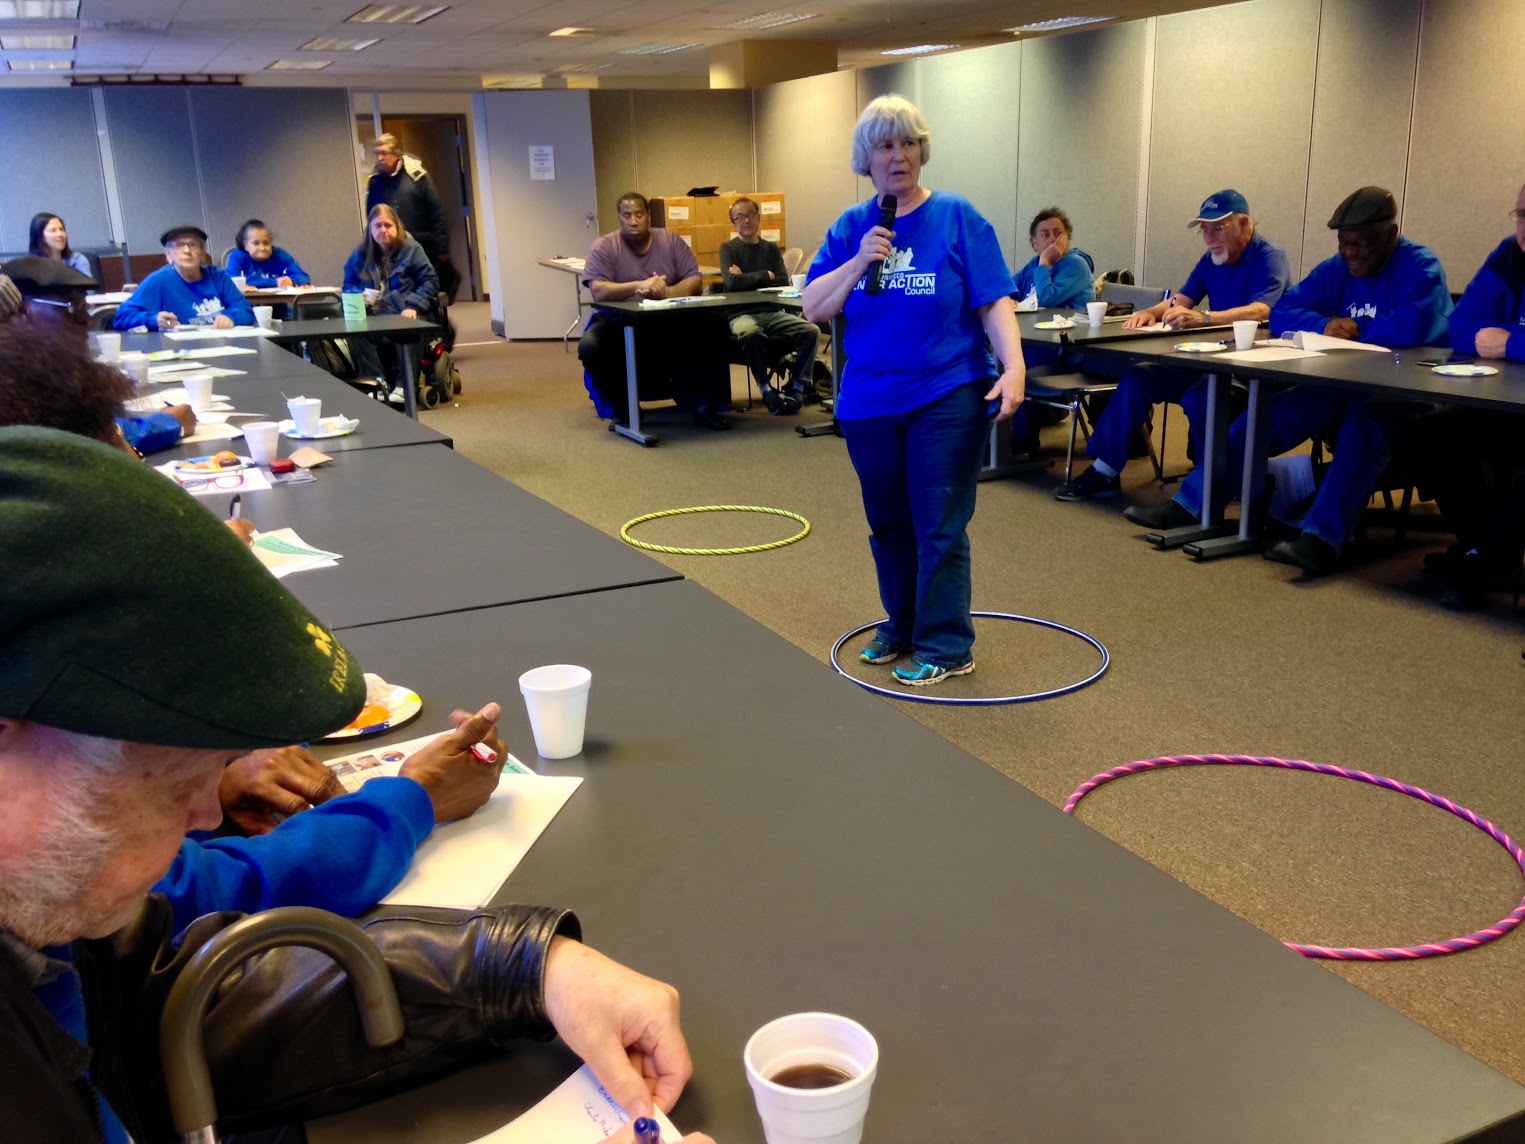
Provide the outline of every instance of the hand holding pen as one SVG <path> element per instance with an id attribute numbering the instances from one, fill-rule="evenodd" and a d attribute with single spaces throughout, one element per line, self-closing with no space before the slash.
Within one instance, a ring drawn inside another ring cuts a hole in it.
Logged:
<path id="1" fill-rule="evenodd" d="M 625 1126 L 613 1136 L 609 1138 L 608 1144 L 716 1144 L 711 1137 L 702 1133 L 687 1134 L 679 1138 L 670 1137 L 664 1141 L 661 1136 L 659 1124 L 655 1119 L 642 1117 Z"/>
<path id="2" fill-rule="evenodd" d="M 507 754 L 507 747 L 497 736 L 497 722 L 502 711 L 498 703 L 492 701 L 475 713 L 457 709 L 450 715 L 454 730 L 439 736 L 407 758 L 399 770 L 400 775 L 413 779 L 422 785 L 434 805 L 436 823 L 467 817 L 485 804 L 497 786 Z"/>

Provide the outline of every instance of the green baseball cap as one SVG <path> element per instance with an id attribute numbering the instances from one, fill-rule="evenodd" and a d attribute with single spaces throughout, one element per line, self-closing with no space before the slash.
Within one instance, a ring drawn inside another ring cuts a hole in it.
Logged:
<path id="1" fill-rule="evenodd" d="M 365 685 L 359 665 L 337 639 L 265 569 L 230 529 L 171 481 L 119 449 L 58 430 L 20 426 L 0 428 L 0 680 L 0 715 L 94 736 L 167 746 L 217 749 L 272 747 L 317 739 L 348 724 L 364 704 Z"/>

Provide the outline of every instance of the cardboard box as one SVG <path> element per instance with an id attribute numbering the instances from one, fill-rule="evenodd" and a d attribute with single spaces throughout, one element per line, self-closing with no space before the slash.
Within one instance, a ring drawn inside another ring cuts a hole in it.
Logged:
<path id="1" fill-rule="evenodd" d="M 649 198 L 651 225 L 671 229 L 695 225 L 697 221 L 694 215 L 694 198 L 687 196 L 662 196 Z"/>
<path id="2" fill-rule="evenodd" d="M 721 245 L 735 235 L 734 229 L 727 223 L 723 225 L 700 225 L 690 228 L 693 235 L 693 250 L 711 253 L 718 252 Z"/>
<path id="3" fill-rule="evenodd" d="M 729 210 L 736 197 L 740 197 L 739 192 L 721 195 L 697 197 L 694 202 L 695 226 L 729 226 Z"/>

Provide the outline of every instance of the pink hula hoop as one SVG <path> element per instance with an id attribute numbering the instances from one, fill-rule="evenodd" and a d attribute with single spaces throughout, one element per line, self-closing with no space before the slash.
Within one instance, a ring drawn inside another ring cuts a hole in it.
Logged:
<path id="1" fill-rule="evenodd" d="M 1171 767 L 1211 765 L 1248 765 L 1298 770 L 1350 779 L 1402 793 L 1447 811 L 1492 837 L 1512 858 L 1525 876 L 1525 852 L 1511 837 L 1489 821 L 1444 797 L 1381 775 L 1308 761 L 1248 755 L 1186 755 L 1164 756 L 1130 763 L 1099 773 L 1076 788 L 1063 807 L 1064 813 L 1073 815 L 1077 805 L 1091 791 L 1108 782 L 1140 772 Z M 1283 941 L 1285 946 L 1307 957 L 1346 960 L 1387 961 L 1437 957 L 1476 948 L 1507 935 L 1525 920 L 1525 897 L 1513 911 L 1492 925 L 1460 937 L 1413 946 L 1373 948 L 1328 947 Z"/>

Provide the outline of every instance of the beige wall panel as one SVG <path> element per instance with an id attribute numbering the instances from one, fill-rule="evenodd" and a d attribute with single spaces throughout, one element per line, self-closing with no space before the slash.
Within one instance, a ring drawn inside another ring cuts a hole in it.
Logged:
<path id="1" fill-rule="evenodd" d="M 789 244 L 802 247 L 809 258 L 819 245 L 828 227 L 844 209 L 857 200 L 856 181 L 850 169 L 851 132 L 858 113 L 854 73 L 843 71 L 775 85 L 755 92 L 755 119 L 757 150 L 757 178 L 763 189 L 783 191 L 786 195 Z"/>

